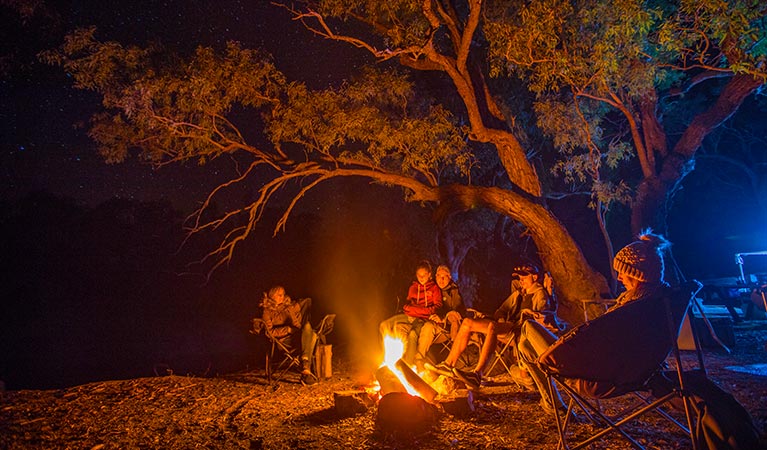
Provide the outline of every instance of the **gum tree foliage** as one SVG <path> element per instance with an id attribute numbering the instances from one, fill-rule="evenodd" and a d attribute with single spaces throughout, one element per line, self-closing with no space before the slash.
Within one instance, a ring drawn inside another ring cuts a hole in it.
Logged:
<path id="1" fill-rule="evenodd" d="M 60 49 L 43 54 L 46 61 L 59 64 L 74 77 L 77 87 L 100 93 L 104 110 L 93 119 L 91 133 L 108 162 L 122 161 L 133 147 L 156 165 L 193 159 L 202 162 L 229 154 L 245 162 L 237 177 L 215 189 L 192 219 L 192 231 L 226 229 L 222 243 L 207 256 L 218 265 L 228 260 L 238 242 L 247 237 L 277 193 L 289 192 L 291 199 L 274 231 L 281 230 L 297 202 L 312 188 L 334 177 L 362 177 L 403 190 L 406 201 L 434 203 L 441 218 L 461 210 L 485 207 L 522 224 L 536 245 L 541 261 L 557 281 L 565 315 L 584 298 L 593 298 L 609 290 L 605 278 L 588 264 L 579 247 L 545 202 L 553 193 L 549 176 L 559 176 L 576 190 L 587 190 L 608 242 L 603 215 L 613 202 L 631 203 L 633 232 L 649 225 L 663 231 L 663 206 L 674 188 L 690 169 L 701 140 L 736 111 L 743 100 L 765 84 L 765 6 L 760 0 L 659 2 L 627 0 L 580 1 L 454 0 L 322 0 L 274 3 L 290 11 L 298 23 L 326 39 L 345 42 L 370 53 L 377 64 L 341 86 L 316 91 L 284 77 L 265 54 L 231 43 L 223 53 L 200 47 L 193 55 L 177 55 L 157 46 L 138 48 L 96 40 L 94 29 L 72 32 Z M 258 187 L 256 197 L 213 218 L 204 214 L 218 194 L 245 185 Z M 432 77 L 448 81 L 452 91 L 443 98 L 428 97 L 413 81 Z"/>

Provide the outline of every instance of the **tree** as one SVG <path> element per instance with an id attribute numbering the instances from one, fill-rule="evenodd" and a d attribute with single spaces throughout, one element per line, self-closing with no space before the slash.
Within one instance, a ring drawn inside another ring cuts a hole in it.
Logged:
<path id="1" fill-rule="evenodd" d="M 407 201 L 437 204 L 437 218 L 473 208 L 489 208 L 522 224 L 535 243 L 541 260 L 557 281 L 565 308 L 608 291 L 605 277 L 591 267 L 571 235 L 546 204 L 554 189 L 547 182 L 546 171 L 553 169 L 569 181 L 587 187 L 607 238 L 604 214 L 612 202 L 627 200 L 634 184 L 633 230 L 656 224 L 666 198 L 689 169 L 702 139 L 735 111 L 742 101 L 765 83 L 765 7 L 760 1 L 651 3 L 628 0 L 597 1 L 389 0 L 321 0 L 299 2 L 297 7 L 284 5 L 301 24 L 323 38 L 345 42 L 370 52 L 381 68 L 361 70 L 356 80 L 316 92 L 285 78 L 264 54 L 231 43 L 223 54 L 201 47 L 192 55 L 175 55 L 158 46 L 126 48 L 117 43 L 96 41 L 93 29 L 73 32 L 58 51 L 44 53 L 44 60 L 63 65 L 79 87 L 101 93 L 105 110 L 94 119 L 91 133 L 108 161 L 122 161 L 132 147 L 140 147 L 142 156 L 158 164 L 231 155 L 244 165 L 237 177 L 215 189 L 192 220 L 193 232 L 230 226 L 220 245 L 207 256 L 221 264 L 230 258 L 236 245 L 246 238 L 276 195 L 289 190 L 291 198 L 274 230 L 281 230 L 297 202 L 319 183 L 343 177 L 361 177 L 403 189 Z M 201 220 L 214 197 L 251 184 L 260 186 L 255 199 L 210 220 Z M 430 77 L 451 86 L 451 96 L 429 96 L 422 87 Z M 692 113 L 688 121 L 663 120 L 676 111 Z M 642 176 L 618 177 L 638 164 Z"/>

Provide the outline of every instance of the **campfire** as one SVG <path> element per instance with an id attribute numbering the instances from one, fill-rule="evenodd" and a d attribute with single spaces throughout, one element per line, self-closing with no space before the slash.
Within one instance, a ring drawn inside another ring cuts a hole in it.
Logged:
<path id="1" fill-rule="evenodd" d="M 422 398 L 426 401 L 431 403 L 437 395 L 437 391 L 422 378 L 425 374 L 418 374 L 401 358 L 404 353 L 404 343 L 395 337 L 384 336 L 384 351 L 385 349 L 384 361 L 376 372 L 376 378 L 380 387 L 379 395 L 382 397 L 389 393 L 398 392 L 404 392 L 410 395 Z"/>
<path id="2" fill-rule="evenodd" d="M 352 393 L 350 397 L 357 397 L 348 413 L 362 412 L 369 406 L 377 405 L 376 426 L 383 431 L 395 433 L 418 433 L 426 431 L 436 423 L 439 411 L 443 410 L 457 415 L 473 410 L 470 393 L 457 394 L 452 379 L 427 372 L 419 373 L 402 359 L 404 352 L 404 342 L 392 336 L 384 336 L 384 359 L 375 373 L 376 382 L 365 390 L 364 400 L 359 399 L 360 395 Z M 336 395 L 336 410 L 343 412 L 338 408 L 349 409 L 349 392 L 342 396 Z"/>

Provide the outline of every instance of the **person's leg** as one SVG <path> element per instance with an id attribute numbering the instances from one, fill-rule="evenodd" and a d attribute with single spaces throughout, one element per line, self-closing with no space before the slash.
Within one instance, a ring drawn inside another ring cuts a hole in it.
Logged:
<path id="1" fill-rule="evenodd" d="M 486 338 L 481 349 L 479 357 L 476 365 L 474 371 L 481 374 L 483 373 L 485 367 L 493 354 L 498 342 L 497 336 L 500 334 L 507 334 L 511 332 L 512 328 L 512 324 L 508 322 L 499 322 L 489 321 L 485 329 Z"/>
<path id="2" fill-rule="evenodd" d="M 379 325 L 379 333 L 380 345 L 382 349 L 384 348 L 383 341 L 385 336 L 396 336 L 399 330 L 397 329 L 399 325 L 403 323 L 408 325 L 408 316 L 404 314 L 398 314 L 382 321 Z"/>
<path id="3" fill-rule="evenodd" d="M 382 336 L 388 335 L 391 336 L 395 335 L 397 325 L 402 323 L 409 324 L 409 316 L 403 313 L 393 316 L 381 322 L 379 326 L 379 331 Z"/>
<path id="4" fill-rule="evenodd" d="M 303 325 L 301 335 L 302 360 L 304 363 L 304 369 L 311 369 L 311 360 L 316 344 L 318 338 L 316 333 L 308 322 Z"/>
<path id="5" fill-rule="evenodd" d="M 301 382 L 305 384 L 313 384 L 319 380 L 312 372 L 312 357 L 317 340 L 317 336 L 309 322 L 305 322 L 302 327 L 301 332 L 301 359 L 302 365 Z"/>
<path id="6" fill-rule="evenodd" d="M 417 351 L 420 356 L 426 358 L 429 349 L 441 331 L 437 324 L 429 320 L 428 320 L 422 326 L 417 339 Z"/>
<path id="7" fill-rule="evenodd" d="M 541 369 L 535 363 L 540 355 L 548 349 L 557 339 L 557 337 L 535 321 L 528 320 L 523 323 L 518 347 L 520 359 L 520 365 L 529 372 L 540 394 L 545 408 L 553 407 L 554 403 L 550 396 L 548 379 Z M 563 403 L 555 386 L 554 390 L 557 403 L 563 406 Z"/>
<path id="8" fill-rule="evenodd" d="M 457 311 L 451 311 L 446 314 L 445 321 L 447 330 L 449 330 L 450 338 L 451 340 L 455 340 L 461 325 L 462 317 Z"/>
<path id="9" fill-rule="evenodd" d="M 311 318 L 311 311 L 312 299 L 310 298 L 299 299 L 298 303 L 300 307 L 300 311 L 301 319 L 302 324 L 310 322 Z"/>
<path id="10" fill-rule="evenodd" d="M 449 353 L 444 362 L 448 366 L 453 367 L 455 366 L 460 356 L 466 348 L 470 339 L 471 333 L 476 332 L 487 334 L 487 328 L 492 321 L 488 319 L 475 319 L 466 318 L 462 322 L 458 332 L 454 340 Z"/>
<path id="11" fill-rule="evenodd" d="M 417 318 L 411 321 L 409 330 L 405 336 L 405 352 L 403 359 L 407 364 L 412 366 L 415 362 L 418 349 L 418 342 L 421 331 L 426 321 Z"/>

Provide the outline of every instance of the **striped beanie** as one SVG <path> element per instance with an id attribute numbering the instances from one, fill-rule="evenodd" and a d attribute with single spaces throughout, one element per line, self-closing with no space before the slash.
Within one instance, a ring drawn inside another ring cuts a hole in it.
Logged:
<path id="1" fill-rule="evenodd" d="M 664 262 L 662 251 L 670 245 L 669 243 L 663 236 L 654 234 L 649 230 L 638 235 L 638 240 L 627 245 L 616 254 L 613 261 L 613 267 L 616 272 L 632 277 L 642 282 L 659 283 L 663 280 L 664 272 Z"/>

